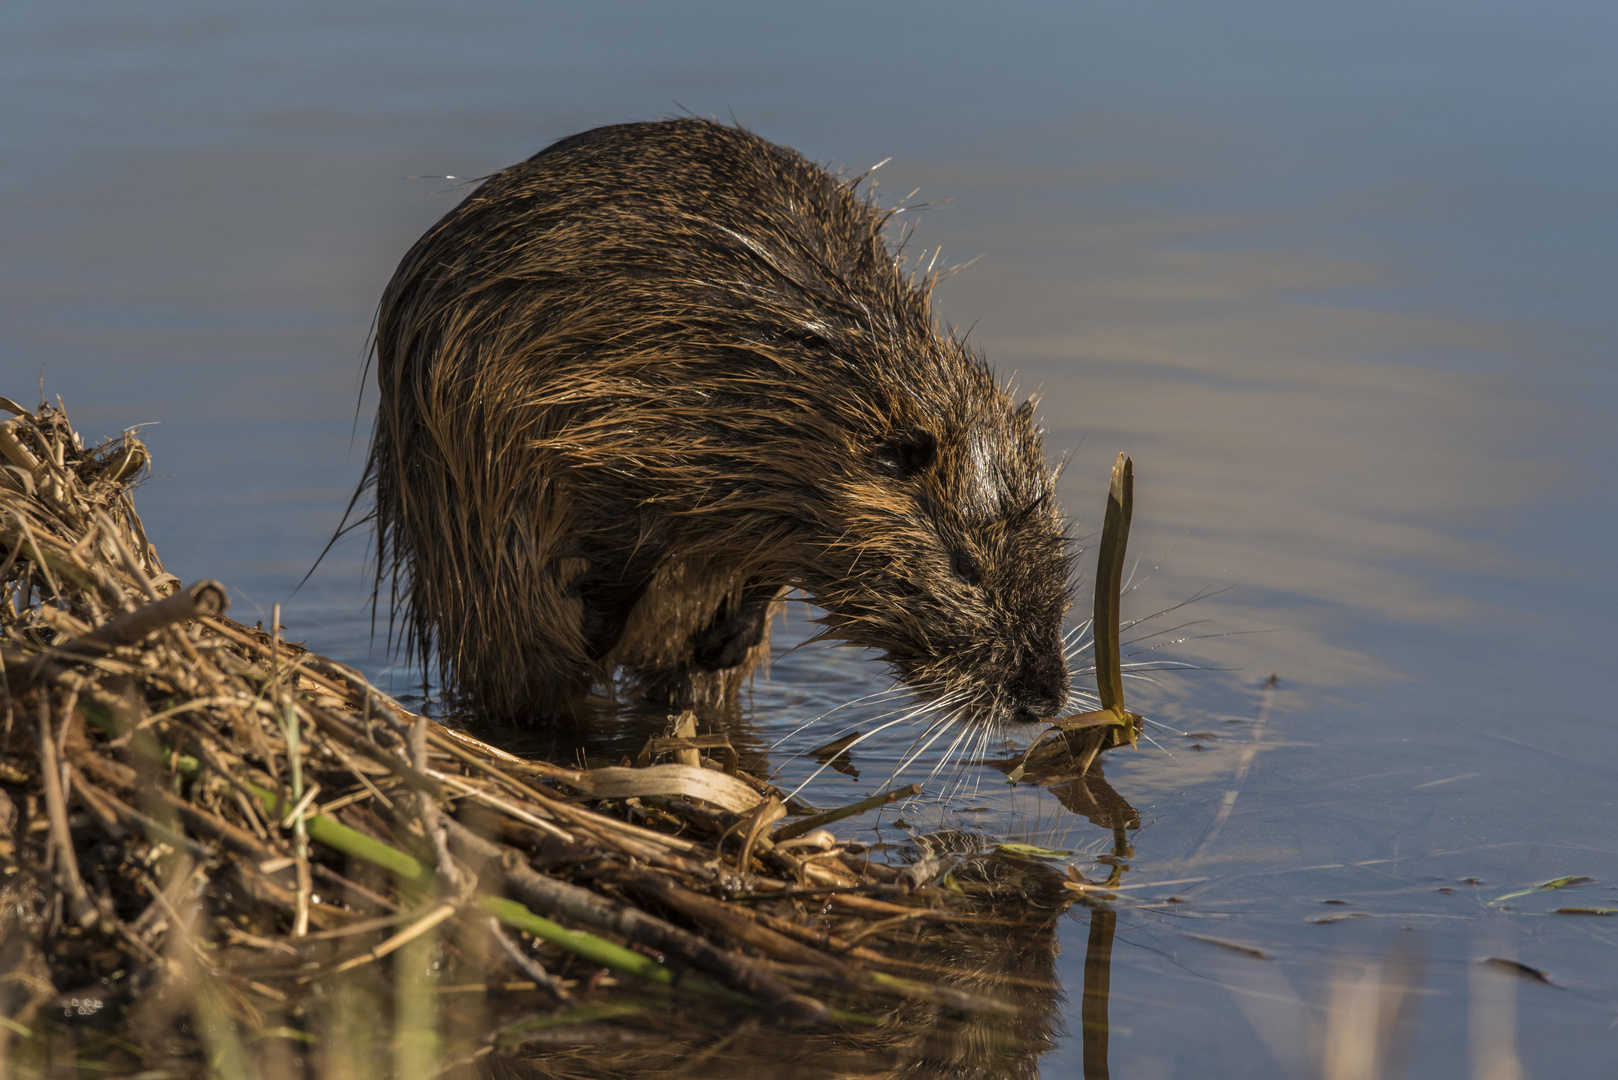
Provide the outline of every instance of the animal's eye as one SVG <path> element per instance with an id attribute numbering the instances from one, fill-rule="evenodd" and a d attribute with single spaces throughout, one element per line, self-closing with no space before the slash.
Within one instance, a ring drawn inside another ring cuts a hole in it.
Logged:
<path id="1" fill-rule="evenodd" d="M 875 453 L 875 460 L 880 468 L 901 480 L 907 480 L 924 471 L 932 465 L 937 452 L 937 438 L 931 433 L 918 428 L 899 433 L 882 444 Z"/>
<path id="2" fill-rule="evenodd" d="M 952 556 L 952 568 L 954 572 L 961 580 L 970 585 L 977 585 L 981 581 L 982 575 L 981 569 L 977 561 L 970 555 L 964 552 L 955 552 Z"/>

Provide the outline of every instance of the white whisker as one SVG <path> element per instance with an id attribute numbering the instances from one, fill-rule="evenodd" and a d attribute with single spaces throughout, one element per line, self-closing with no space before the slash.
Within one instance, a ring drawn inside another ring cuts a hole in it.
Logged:
<path id="1" fill-rule="evenodd" d="M 932 703 L 924 703 L 881 724 L 852 741 L 838 753 L 839 757 L 887 729 L 906 722 L 933 707 Z M 831 765 L 833 758 L 815 770 L 788 794 L 788 798 L 794 797 Z"/>
<path id="2" fill-rule="evenodd" d="M 961 730 L 941 755 L 940 759 L 927 776 L 925 783 L 931 784 L 949 763 L 951 756 L 961 743 L 971 732 L 971 725 L 963 724 L 958 724 Z"/>
<path id="3" fill-rule="evenodd" d="M 949 728 L 953 722 L 951 717 L 947 716 L 931 725 L 916 739 L 919 744 L 924 737 L 926 742 L 911 753 L 894 769 L 889 778 L 889 784 L 893 783 L 905 770 L 931 747 Z"/>
<path id="4" fill-rule="evenodd" d="M 799 735 L 805 730 L 840 711 L 860 705 L 878 701 L 884 698 L 913 692 L 908 688 L 901 686 L 893 686 L 880 691 L 857 698 L 834 707 L 812 718 L 796 723 L 792 730 L 770 745 L 770 749 L 775 749 L 785 742 Z M 844 730 L 854 730 L 850 727 Z"/>

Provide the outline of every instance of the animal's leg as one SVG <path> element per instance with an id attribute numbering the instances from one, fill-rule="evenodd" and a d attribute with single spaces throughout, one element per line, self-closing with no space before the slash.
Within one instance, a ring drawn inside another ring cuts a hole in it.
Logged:
<path id="1" fill-rule="evenodd" d="M 722 704 L 731 700 L 759 663 L 769 655 L 769 621 L 778 609 L 777 588 L 751 584 L 744 586 L 737 600 L 726 599 L 701 628 L 676 642 L 670 642 L 674 651 L 659 662 L 628 663 L 627 669 L 648 699 L 679 707 Z"/>
<path id="2" fill-rule="evenodd" d="M 692 638 L 693 660 L 698 669 L 712 673 L 740 666 L 765 639 L 769 614 L 778 590 L 775 586 L 749 583 L 743 590 L 737 603 L 722 605 L 707 625 Z"/>
<path id="3" fill-rule="evenodd" d="M 647 554 L 624 565 L 606 564 L 592 567 L 573 582 L 572 590 L 582 603 L 581 632 L 589 661 L 599 661 L 615 648 L 622 638 L 632 611 L 645 593 L 653 578 L 657 560 Z"/>

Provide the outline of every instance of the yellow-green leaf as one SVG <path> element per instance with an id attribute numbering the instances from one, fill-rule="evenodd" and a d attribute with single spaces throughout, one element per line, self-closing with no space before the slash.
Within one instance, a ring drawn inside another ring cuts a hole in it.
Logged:
<path id="1" fill-rule="evenodd" d="M 1007 854 L 1028 857 L 1052 859 L 1066 858 L 1072 855 L 1071 851 L 1048 848 L 1028 844 L 1012 843 L 1002 843 L 997 846 L 997 850 Z"/>

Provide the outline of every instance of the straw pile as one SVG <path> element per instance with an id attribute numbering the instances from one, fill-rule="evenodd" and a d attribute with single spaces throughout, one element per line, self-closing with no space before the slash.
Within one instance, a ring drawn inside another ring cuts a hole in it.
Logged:
<path id="1" fill-rule="evenodd" d="M 0 402 L 0 551 L 0 1072 L 43 1076 L 56 1065 L 149 1076 L 602 1075 L 657 1071 L 699 1049 L 710 1058 L 786 1076 L 793 1056 L 816 1062 L 808 1072 L 900 1073 L 943 1058 L 1034 1061 L 1052 1040 L 1051 923 L 1074 894 L 1044 865 L 1006 855 L 922 849 L 909 865 L 888 866 L 835 837 L 836 820 L 913 792 L 910 788 L 816 817 L 791 814 L 772 786 L 739 770 L 724 736 L 698 736 L 688 715 L 631 767 L 578 770 L 519 759 L 403 708 L 348 667 L 225 617 L 227 592 L 218 582 L 185 583 L 163 569 L 128 496 L 148 454 L 131 432 L 87 451 L 60 408 Z"/>

